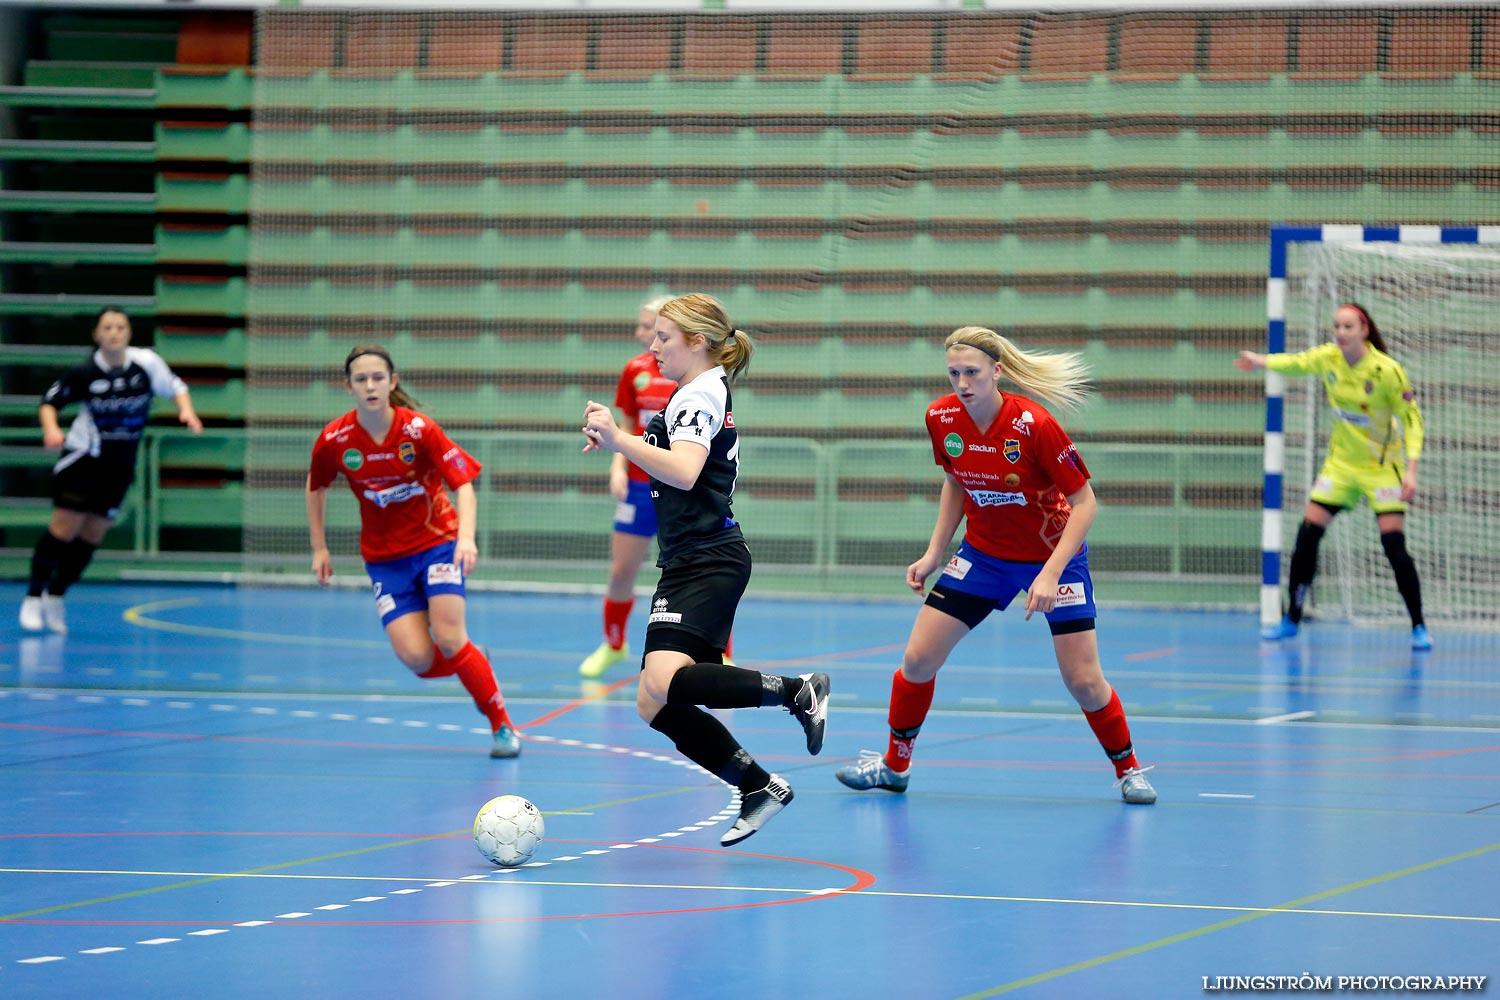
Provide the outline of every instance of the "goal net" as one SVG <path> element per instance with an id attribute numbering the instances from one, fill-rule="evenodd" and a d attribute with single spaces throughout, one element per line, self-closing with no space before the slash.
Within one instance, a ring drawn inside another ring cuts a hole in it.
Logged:
<path id="1" fill-rule="evenodd" d="M 744 443 L 734 506 L 755 551 L 757 589 L 908 596 L 900 575 L 929 539 L 942 482 L 922 425 L 927 406 L 948 391 L 941 340 L 960 325 L 989 325 L 1028 351 L 1083 353 L 1097 392 L 1078 413 L 1059 415 L 1089 465 L 1102 513 L 1090 531 L 1091 569 L 1112 600 L 1243 605 L 1255 600 L 1260 389 L 1226 361 L 1257 338 L 1268 218 L 1492 219 L 1492 168 L 1477 143 L 1487 118 L 1483 19 L 1458 10 L 1395 14 L 1281 10 L 983 9 L 757 11 L 663 3 L 658 11 L 427 9 L 394 0 L 364 8 L 277 4 L 258 10 L 250 157 L 244 520 L 246 565 L 307 570 L 303 479 L 317 429 L 351 408 L 340 365 L 354 344 L 383 343 L 424 410 L 485 465 L 478 484 L 480 580 L 600 586 L 608 563 L 613 509 L 604 456 L 580 454 L 578 427 L 586 399 L 611 401 L 624 364 L 642 349 L 630 335 L 640 304 L 660 294 L 713 293 L 760 347 L 733 400 Z M 329 503 L 329 538 L 343 577 L 357 576 L 357 510 L 340 483 Z"/>
<path id="2" fill-rule="evenodd" d="M 1407 370 L 1423 415 L 1425 442 L 1418 466 L 1420 491 L 1406 518 L 1405 532 L 1420 573 L 1426 618 L 1500 624 L 1500 400 L 1500 368 L 1493 361 L 1496 316 L 1500 314 L 1500 243 L 1479 242 L 1500 235 L 1489 230 L 1371 231 L 1353 227 L 1324 227 L 1316 240 L 1289 240 L 1285 256 L 1285 351 L 1297 352 L 1328 341 L 1336 307 L 1351 300 L 1364 306 L 1376 322 L 1392 356 Z M 1324 539 L 1308 608 L 1311 615 L 1368 622 L 1405 620 L 1406 612 L 1378 537 L 1374 516 L 1364 505 L 1335 519 Z M 1311 484 L 1326 454 L 1333 416 L 1317 378 L 1284 379 L 1285 455 L 1279 538 L 1282 552 L 1289 558 Z"/>

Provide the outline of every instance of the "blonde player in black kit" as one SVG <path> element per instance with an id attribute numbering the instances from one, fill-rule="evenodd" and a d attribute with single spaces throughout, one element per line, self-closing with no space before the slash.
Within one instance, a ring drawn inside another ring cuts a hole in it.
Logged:
<path id="1" fill-rule="evenodd" d="M 619 429 L 609 406 L 590 400 L 584 415 L 585 451 L 606 450 L 618 453 L 648 473 L 658 525 L 660 579 L 651 603 L 637 704 L 642 719 L 672 740 L 680 753 L 741 791 L 740 816 L 720 840 L 726 847 L 748 838 L 793 799 L 788 782 L 760 767 L 716 717 L 700 708 L 784 707 L 801 722 L 810 754 L 822 750 L 830 679 L 825 672 L 784 678 L 722 663 L 737 606 L 751 574 L 751 556 L 730 505 L 738 469 L 739 445 L 732 412 L 731 382 L 747 368 L 754 349 L 750 336 L 732 326 L 720 302 L 704 294 L 688 294 L 669 301 L 659 309 L 651 348 L 662 374 L 679 384 L 666 407 L 653 417 L 640 438 Z"/>

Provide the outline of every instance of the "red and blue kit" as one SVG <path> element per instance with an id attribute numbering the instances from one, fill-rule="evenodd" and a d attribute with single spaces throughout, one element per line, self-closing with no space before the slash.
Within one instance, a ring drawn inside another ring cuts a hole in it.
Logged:
<path id="1" fill-rule="evenodd" d="M 936 464 L 954 477 L 965 491 L 966 541 L 985 555 L 1006 561 L 1042 563 L 1051 556 L 1072 512 L 1066 497 L 1082 488 L 1091 477 L 1073 442 L 1052 415 L 1035 401 L 1004 393 L 998 416 L 986 431 L 980 432 L 956 394 L 950 394 L 934 402 L 927 411 L 926 422 Z"/>
<path id="2" fill-rule="evenodd" d="M 395 418 L 385 440 L 377 442 L 359 425 L 354 410 L 326 425 L 312 450 L 309 489 L 326 489 L 342 473 L 359 502 L 361 518 L 361 554 L 367 563 L 384 562 L 409 556 L 457 539 L 458 515 L 444 488 L 455 489 L 477 478 L 482 466 L 469 454 L 451 441 L 436 422 L 408 408 L 394 407 Z"/>
<path id="3" fill-rule="evenodd" d="M 624 368 L 616 389 L 614 404 L 632 423 L 631 433 L 638 437 L 643 434 L 652 417 L 662 410 L 678 387 L 677 383 L 661 375 L 655 356 L 648 351 L 630 360 Z M 650 479 L 645 472 L 632 463 L 627 463 L 629 480 L 644 483 Z"/>

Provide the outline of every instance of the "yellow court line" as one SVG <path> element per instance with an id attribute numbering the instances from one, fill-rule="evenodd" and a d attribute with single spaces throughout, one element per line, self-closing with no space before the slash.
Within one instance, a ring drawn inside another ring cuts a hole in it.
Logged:
<path id="1" fill-rule="evenodd" d="M 342 648 L 386 648 L 388 643 L 357 639 L 339 639 L 317 636 L 300 636 L 174 623 L 146 617 L 151 612 L 200 604 L 199 598 L 180 598 L 136 605 L 123 611 L 122 618 L 128 623 L 140 627 L 177 634 L 307 646 L 332 646 Z"/>
<path id="2" fill-rule="evenodd" d="M 79 907 L 131 898 L 176 889 L 211 883 L 233 876 L 225 875 L 216 875 L 185 882 L 52 906 L 35 910 L 0 915 L 0 922 L 38 916 Z M 252 875 L 300 865 L 356 856 L 390 848 L 429 842 L 452 834 L 437 835 L 411 838 L 398 842 L 373 846 L 247 870 L 236 875 Z"/>
<path id="3" fill-rule="evenodd" d="M 1278 913 L 1295 912 L 1303 905 L 1486 854 L 1500 849 L 1500 843 L 1483 847 L 1359 881 L 1196 929 L 1045 972 L 963 997 L 957 1000 L 978 1000 L 999 995 L 1114 961 L 1186 941 Z"/>
<path id="4" fill-rule="evenodd" d="M 1434 920 L 1460 922 L 1500 923 L 1500 917 L 1447 914 L 1436 914 L 1296 908 L 1289 909 L 1290 904 L 1268 907 L 1040 897 L 1025 897 L 973 894 L 904 892 L 875 890 L 835 890 L 846 895 L 984 902 L 1005 902 L 1233 912 L 1254 915 L 1284 914 Z M 197 877 L 209 879 L 232 879 L 237 878 L 421 883 L 448 882 L 455 884 L 505 884 L 516 880 L 492 881 L 450 876 L 425 876 L 321 875 L 256 872 L 207 872 L 97 869 L 0 868 L 0 873 L 27 874 L 116 875 L 151 877 Z M 527 877 L 524 884 L 568 887 L 743 892 L 798 894 L 813 891 L 803 887 L 645 883 L 550 880 Z"/>
<path id="5" fill-rule="evenodd" d="M 91 905 L 206 884 L 228 878 L 252 876 L 298 866 L 349 857 L 438 840 L 470 833 L 470 827 L 447 832 L 408 839 L 251 869 L 242 872 L 196 877 L 191 881 L 55 905 L 40 909 L 0 915 L 0 922 L 33 917 Z M 594 810 L 683 793 L 691 789 L 662 790 L 638 796 L 578 807 L 567 812 Z"/>

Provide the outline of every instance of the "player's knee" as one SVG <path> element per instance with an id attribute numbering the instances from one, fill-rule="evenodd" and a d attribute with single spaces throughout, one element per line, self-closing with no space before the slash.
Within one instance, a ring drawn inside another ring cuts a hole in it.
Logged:
<path id="1" fill-rule="evenodd" d="M 944 659 L 929 652 L 917 651 L 908 648 L 903 658 L 901 670 L 903 677 L 909 682 L 915 684 L 924 684 L 932 680 L 943 665 Z"/>
<path id="2" fill-rule="evenodd" d="M 649 693 L 643 675 L 642 680 L 637 689 L 637 710 L 640 718 L 650 724 L 664 705 L 664 699 L 658 700 Z"/>
<path id="3" fill-rule="evenodd" d="M 454 657 L 469 644 L 469 638 L 465 628 L 462 623 L 442 624 L 434 623 L 432 629 L 432 637 L 434 645 L 447 657 Z"/>
<path id="4" fill-rule="evenodd" d="M 1380 537 L 1383 548 L 1389 560 L 1393 562 L 1403 561 L 1409 558 L 1403 529 L 1381 533 Z"/>
<path id="5" fill-rule="evenodd" d="M 393 644 L 393 650 L 398 658 L 409 670 L 419 674 L 429 670 L 432 665 L 434 647 L 429 644 L 424 646 L 416 643 Z"/>
<path id="6" fill-rule="evenodd" d="M 1304 519 L 1299 528 L 1296 540 L 1296 550 L 1300 550 L 1305 552 L 1315 550 L 1320 543 L 1325 532 L 1326 527 Z"/>

